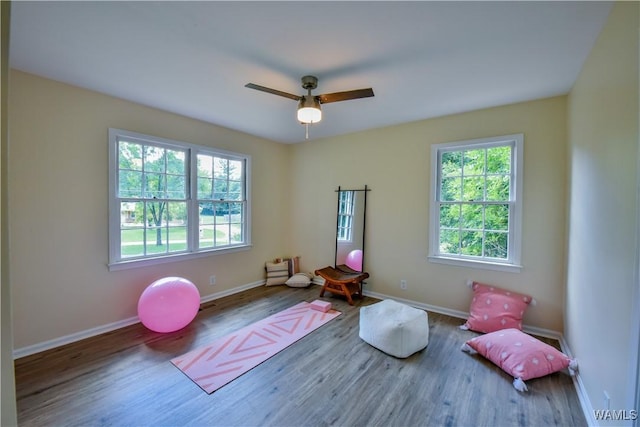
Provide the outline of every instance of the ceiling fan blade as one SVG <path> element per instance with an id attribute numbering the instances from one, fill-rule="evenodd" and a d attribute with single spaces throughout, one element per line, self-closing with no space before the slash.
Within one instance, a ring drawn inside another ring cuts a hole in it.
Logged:
<path id="1" fill-rule="evenodd" d="M 319 95 L 316 97 L 320 100 L 321 104 L 349 100 L 362 98 L 373 97 L 374 93 L 372 88 L 368 88 L 364 89 L 361 89 L 341 92 L 337 92 L 328 94 Z"/>
<path id="2" fill-rule="evenodd" d="M 301 96 L 296 95 L 281 91 L 262 86 L 251 83 L 247 83 L 245 87 L 261 91 L 280 96 L 284 97 L 298 101 L 301 99 Z"/>

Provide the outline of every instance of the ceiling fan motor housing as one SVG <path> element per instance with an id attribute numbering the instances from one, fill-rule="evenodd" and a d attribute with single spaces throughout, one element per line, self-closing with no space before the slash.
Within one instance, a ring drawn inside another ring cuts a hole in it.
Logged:
<path id="1" fill-rule="evenodd" d="M 308 75 L 306 76 L 301 77 L 302 87 L 303 88 L 307 90 L 312 90 L 317 88 L 318 79 L 314 76 Z"/>

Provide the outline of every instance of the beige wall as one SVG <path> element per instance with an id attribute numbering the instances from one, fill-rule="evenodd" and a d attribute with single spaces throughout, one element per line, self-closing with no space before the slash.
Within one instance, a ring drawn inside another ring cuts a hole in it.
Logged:
<path id="1" fill-rule="evenodd" d="M 168 275 L 183 275 L 195 282 L 203 296 L 262 280 L 264 260 L 286 255 L 302 255 L 302 269 L 309 271 L 334 263 L 336 186 L 355 188 L 369 185 L 366 262 L 371 275 L 367 290 L 462 312 L 467 311 L 471 293 L 464 283 L 470 278 L 532 294 L 539 304 L 529 309 L 524 322 L 535 327 L 562 332 L 566 158 L 566 97 L 558 97 L 412 123 L 318 141 L 286 146 L 13 70 L 10 77 L 11 141 L 9 181 L 12 249 L 11 254 L 15 348 L 23 348 L 135 317 L 138 294 L 154 279 Z M 253 162 L 253 250 L 140 269 L 109 272 L 106 266 L 108 255 L 107 212 L 107 128 L 113 127 L 251 154 Z M 525 133 L 523 271 L 518 274 L 449 266 L 427 262 L 430 144 L 514 133 Z M 216 274 L 218 286 L 209 288 L 208 276 Z M 408 291 L 399 290 L 400 278 L 408 281 Z"/>
<path id="2" fill-rule="evenodd" d="M 286 189 L 290 182 L 288 146 L 208 124 L 12 70 L 10 76 L 10 98 L 9 206 L 11 241 L 10 265 L 12 274 L 15 349 L 25 347 L 117 322 L 137 315 L 137 301 L 142 290 L 155 279 L 170 275 L 184 276 L 196 283 L 202 296 L 253 283 L 264 279 L 264 261 L 286 255 L 286 235 L 289 218 L 286 192 L 273 190 Z M 108 127 L 114 127 L 248 154 L 252 156 L 253 227 L 252 234 L 254 245 L 252 250 L 151 267 L 109 272 L 107 268 L 108 254 Z M 209 287 L 209 275 L 217 275 L 217 286 Z"/>
<path id="3" fill-rule="evenodd" d="M 333 264 L 336 198 L 336 187 L 361 188 L 366 184 L 371 188 L 367 202 L 366 268 L 371 275 L 365 290 L 463 312 L 467 312 L 471 296 L 466 284 L 467 279 L 483 281 L 533 295 L 539 304 L 529 309 L 524 321 L 529 325 L 562 332 L 563 324 L 566 150 L 566 96 L 547 99 L 411 123 L 317 141 L 312 141 L 292 146 L 292 173 L 295 178 L 291 193 L 293 210 L 291 244 L 296 253 L 303 255 L 302 268 L 308 270 Z M 430 145 L 438 143 L 510 134 L 524 133 L 524 201 L 522 261 L 524 268 L 521 273 L 509 273 L 458 267 L 432 263 L 427 260 L 430 175 Z M 398 282 L 407 279 L 408 289 L 401 291 Z"/>
<path id="4" fill-rule="evenodd" d="M 603 409 L 604 390 L 611 396 L 611 409 L 634 409 L 633 392 L 635 365 L 633 346 L 637 349 L 638 337 L 634 332 L 633 315 L 639 308 L 637 297 L 638 273 L 638 51 L 639 10 L 637 2 L 616 3 L 569 97 L 568 109 L 569 129 L 569 161 L 570 167 L 566 323 L 566 339 L 580 363 L 581 378 L 594 409 Z"/>

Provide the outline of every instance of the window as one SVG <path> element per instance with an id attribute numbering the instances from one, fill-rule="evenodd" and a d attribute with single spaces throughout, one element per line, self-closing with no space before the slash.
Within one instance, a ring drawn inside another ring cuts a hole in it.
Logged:
<path id="1" fill-rule="evenodd" d="M 250 246 L 249 232 L 250 228 L 249 219 L 248 176 L 250 160 L 248 156 L 196 145 L 149 136 L 116 129 L 109 129 L 110 159 L 110 267 L 146 264 L 221 251 L 236 250 Z"/>
<path id="2" fill-rule="evenodd" d="M 432 145 L 432 165 L 433 177 L 430 230 L 430 260 L 458 265 L 475 266 L 512 271 L 520 271 L 520 251 L 522 187 L 522 168 L 523 134 Z"/>
<path id="3" fill-rule="evenodd" d="M 355 191 L 339 191 L 338 223 L 338 228 L 337 237 L 338 241 L 351 242 L 352 240 L 352 229 L 354 212 L 355 198 Z"/>

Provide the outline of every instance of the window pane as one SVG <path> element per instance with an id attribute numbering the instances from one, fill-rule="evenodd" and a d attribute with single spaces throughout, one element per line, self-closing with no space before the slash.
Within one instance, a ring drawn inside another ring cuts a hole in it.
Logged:
<path id="1" fill-rule="evenodd" d="M 483 229 L 483 206 L 479 204 L 463 204 L 461 207 L 461 218 L 462 228 L 467 229 Z"/>
<path id="2" fill-rule="evenodd" d="M 199 154 L 197 157 L 198 176 L 206 178 L 213 178 L 213 158 L 207 155 Z"/>
<path id="3" fill-rule="evenodd" d="M 230 243 L 233 244 L 239 244 L 243 242 L 242 224 L 231 224 L 230 229 L 231 233 L 230 238 Z"/>
<path id="4" fill-rule="evenodd" d="M 509 211 L 509 205 L 505 204 L 504 205 L 487 205 L 485 209 L 485 229 L 494 231 L 501 230 L 508 231 Z"/>
<path id="5" fill-rule="evenodd" d="M 124 258 L 135 257 L 144 255 L 144 230 L 142 229 L 130 228 L 132 229 L 122 229 L 120 233 L 121 245 L 121 256 Z"/>
<path id="6" fill-rule="evenodd" d="M 136 170 L 141 171 L 142 169 L 142 146 L 139 144 L 120 141 L 118 146 L 119 168 L 122 169 Z"/>
<path id="7" fill-rule="evenodd" d="M 212 191 L 213 187 L 213 179 L 205 178 L 198 177 L 198 199 L 212 199 L 213 195 Z"/>
<path id="8" fill-rule="evenodd" d="M 213 247 L 214 243 L 214 225 L 202 225 L 199 229 L 199 247 L 204 248 Z"/>
<path id="9" fill-rule="evenodd" d="M 473 231 L 463 230 L 461 233 L 461 244 L 460 253 L 465 255 L 476 256 L 482 256 L 483 238 L 483 231 Z"/>
<path id="10" fill-rule="evenodd" d="M 230 222 L 234 223 L 238 223 L 242 222 L 243 218 L 243 203 L 229 203 L 230 215 Z"/>
<path id="11" fill-rule="evenodd" d="M 448 228 L 458 228 L 460 223 L 460 209 L 461 209 L 459 204 L 452 204 L 448 205 L 442 205 L 440 208 L 440 226 Z"/>
<path id="12" fill-rule="evenodd" d="M 227 182 L 226 180 L 216 179 L 214 181 L 214 191 L 213 198 L 217 200 L 226 200 L 227 198 L 228 187 Z"/>
<path id="13" fill-rule="evenodd" d="M 504 232 L 485 232 L 485 256 L 490 257 L 503 259 L 507 259 L 508 249 L 508 233 Z"/>
<path id="14" fill-rule="evenodd" d="M 230 180 L 234 180 L 239 181 L 243 179 L 243 162 L 238 160 L 230 160 L 229 163 L 229 173 L 228 177 Z"/>
<path id="15" fill-rule="evenodd" d="M 185 161 L 186 157 L 186 153 L 182 151 L 170 150 L 166 150 L 167 164 L 166 172 L 169 174 L 181 175 L 185 175 L 186 171 L 186 163 Z"/>
<path id="16" fill-rule="evenodd" d="M 144 188 L 144 197 L 149 198 L 166 198 L 165 190 L 166 186 L 165 181 L 165 175 L 156 173 L 144 173 L 144 180 L 145 183 Z"/>
<path id="17" fill-rule="evenodd" d="M 204 224 L 214 224 L 214 208 L 213 203 L 199 203 L 200 210 L 199 208 L 200 213 L 199 220 L 201 225 Z"/>
<path id="18" fill-rule="evenodd" d="M 184 176 L 167 175 L 167 197 L 175 199 L 181 199 L 186 197 L 186 181 Z"/>
<path id="19" fill-rule="evenodd" d="M 118 178 L 119 180 L 118 185 L 119 197 L 126 198 L 133 197 L 138 198 L 142 196 L 142 173 L 137 171 L 120 171 Z"/>
<path id="20" fill-rule="evenodd" d="M 462 200 L 467 201 L 480 201 L 484 200 L 484 185 L 485 181 L 484 177 L 466 177 L 466 175 L 463 179 L 463 191 Z"/>
<path id="21" fill-rule="evenodd" d="M 441 159 L 441 168 L 443 177 L 458 176 L 462 176 L 462 153 L 458 151 L 459 152 L 446 152 L 442 154 Z"/>
<path id="22" fill-rule="evenodd" d="M 243 184 L 242 182 L 234 181 L 229 181 L 228 184 L 228 192 L 227 199 L 230 200 L 234 200 L 239 201 L 243 200 Z"/>
<path id="23" fill-rule="evenodd" d="M 154 172 L 163 173 L 166 171 L 165 164 L 165 150 L 161 148 L 153 146 L 146 146 L 144 152 L 145 152 L 144 159 L 144 170 L 147 172 Z"/>
<path id="24" fill-rule="evenodd" d="M 469 150 L 464 152 L 463 163 L 463 173 L 465 176 L 476 175 L 483 175 L 485 170 L 485 149 L 481 149 L 477 150 Z"/>
<path id="25" fill-rule="evenodd" d="M 461 201 L 461 178 L 443 178 L 442 180 L 440 192 L 440 201 Z"/>
<path id="26" fill-rule="evenodd" d="M 223 202 L 214 202 L 215 211 L 216 219 L 216 223 L 226 223 L 230 222 L 229 216 L 230 212 L 229 203 Z"/>
<path id="27" fill-rule="evenodd" d="M 460 238 L 459 230 L 455 229 L 449 229 L 441 228 L 439 233 L 440 239 L 439 243 L 440 253 L 449 254 L 460 254 L 459 250 Z"/>
<path id="28" fill-rule="evenodd" d="M 143 210 L 143 203 L 137 202 L 120 202 L 120 218 L 121 228 L 130 227 L 139 227 L 144 226 L 143 217 L 144 219 Z"/>
<path id="29" fill-rule="evenodd" d="M 165 202 L 149 202 L 146 205 L 147 223 L 149 227 L 158 227 L 165 226 L 167 217 L 166 211 L 167 203 Z"/>
<path id="30" fill-rule="evenodd" d="M 487 176 L 487 189 L 486 200 L 495 201 L 509 201 L 509 193 L 510 179 L 509 175 L 499 175 L 497 176 Z"/>
<path id="31" fill-rule="evenodd" d="M 230 245 L 229 225 L 227 224 L 219 224 L 215 226 L 215 246 Z"/>
<path id="32" fill-rule="evenodd" d="M 229 162 L 227 159 L 215 157 L 214 160 L 214 178 L 223 179 L 227 179 L 229 174 Z"/>
<path id="33" fill-rule="evenodd" d="M 168 230 L 168 243 L 169 247 L 168 251 L 171 252 L 183 251 L 187 249 L 187 227 L 173 227 L 169 226 L 167 232 Z"/>
<path id="34" fill-rule="evenodd" d="M 510 174 L 511 156 L 511 146 L 502 146 L 500 147 L 495 147 L 487 149 L 487 174 Z"/>
<path id="35" fill-rule="evenodd" d="M 187 225 L 187 206 L 186 202 L 169 202 L 168 207 L 167 218 L 169 226 L 182 226 Z"/>
<path id="36" fill-rule="evenodd" d="M 216 213 L 216 209 L 219 209 L 219 205 L 212 203 L 200 203 L 199 230 L 199 247 L 204 248 L 213 248 L 215 244 L 214 234 L 215 236 L 215 225 L 218 218 Z"/>
<path id="37" fill-rule="evenodd" d="M 167 232 L 166 228 L 158 227 L 152 227 L 147 231 L 146 242 L 146 254 L 158 254 L 167 252 Z"/>

